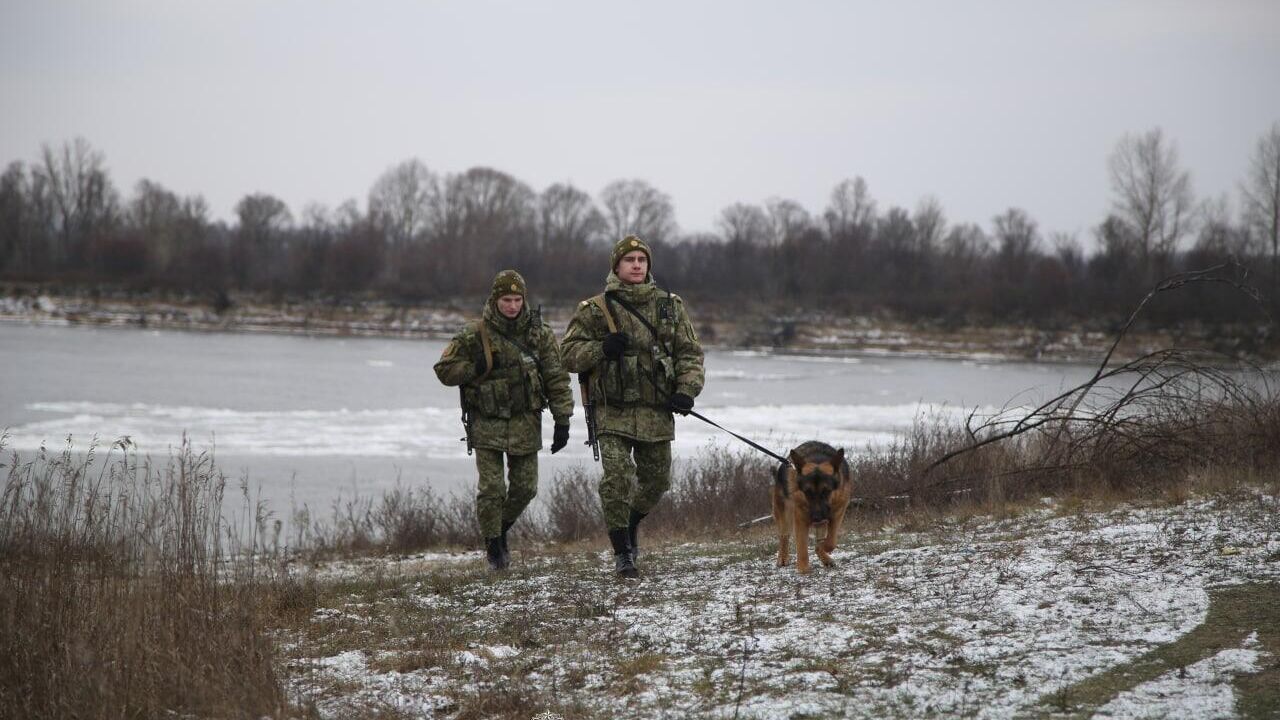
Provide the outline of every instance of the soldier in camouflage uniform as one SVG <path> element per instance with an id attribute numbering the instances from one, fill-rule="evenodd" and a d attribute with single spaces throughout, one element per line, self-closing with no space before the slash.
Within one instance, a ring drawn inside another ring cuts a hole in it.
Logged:
<path id="1" fill-rule="evenodd" d="M 638 526 L 670 486 L 671 442 L 674 438 L 674 412 L 688 414 L 704 384 L 703 352 L 681 298 L 656 286 L 651 273 L 651 249 L 639 237 L 629 235 L 615 246 L 605 294 L 581 302 L 563 340 L 564 364 L 571 372 L 590 372 L 590 392 L 595 402 L 603 474 L 599 492 L 619 575 L 637 578 Z"/>
<path id="2" fill-rule="evenodd" d="M 574 401 L 553 330 L 525 306 L 526 284 L 515 270 L 505 270 L 497 275 L 480 321 L 471 322 L 452 339 L 433 368 L 442 384 L 461 387 L 464 406 L 471 418 L 467 439 L 474 448 L 478 473 L 477 513 L 491 567 L 499 571 L 509 564 L 508 531 L 536 494 L 538 472 L 536 452 L 542 448 L 542 410 L 549 405 L 554 420 L 553 455 L 567 444 Z M 507 484 L 503 480 L 504 452 L 508 463 Z"/>

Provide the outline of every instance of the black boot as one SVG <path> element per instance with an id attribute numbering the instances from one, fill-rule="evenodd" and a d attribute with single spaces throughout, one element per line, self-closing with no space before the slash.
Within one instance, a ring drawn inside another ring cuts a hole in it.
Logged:
<path id="1" fill-rule="evenodd" d="M 508 564 L 509 566 L 510 556 L 508 545 L 508 532 L 514 524 L 514 521 L 504 522 L 502 526 L 501 539 L 501 547 L 503 559 L 502 563 L 505 568 Z"/>
<path id="2" fill-rule="evenodd" d="M 618 528 L 609 530 L 609 536 L 615 555 L 615 568 L 618 575 L 623 578 L 639 578 L 639 573 L 634 564 L 629 543 L 629 533 L 627 528 Z"/>
<path id="3" fill-rule="evenodd" d="M 631 509 L 629 520 L 628 531 L 629 544 L 631 549 L 631 555 L 633 562 L 638 561 L 639 554 L 638 541 L 638 527 L 640 523 L 646 515 Z"/>
<path id="4" fill-rule="evenodd" d="M 499 535 L 498 537 L 486 539 L 486 555 L 490 568 L 495 571 L 505 569 L 506 563 L 502 547 L 502 539 Z"/>

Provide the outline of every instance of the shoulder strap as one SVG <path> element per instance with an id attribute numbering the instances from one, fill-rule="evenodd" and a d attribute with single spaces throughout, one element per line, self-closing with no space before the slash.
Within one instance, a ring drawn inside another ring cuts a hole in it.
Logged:
<path id="1" fill-rule="evenodd" d="M 479 382 L 485 379 L 492 371 L 494 366 L 493 359 L 492 344 L 488 332 L 486 323 L 482 320 L 476 322 L 478 329 L 478 333 L 480 337 L 484 356 L 486 370 L 472 382 Z"/>
<path id="2" fill-rule="evenodd" d="M 618 333 L 618 327 L 606 302 L 604 294 L 593 296 L 590 301 L 597 305 L 601 309 L 604 314 L 609 332 L 614 333 Z"/>

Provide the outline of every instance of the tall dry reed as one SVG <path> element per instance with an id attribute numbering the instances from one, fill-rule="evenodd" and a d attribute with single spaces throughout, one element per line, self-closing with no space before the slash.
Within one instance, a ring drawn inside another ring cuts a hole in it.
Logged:
<path id="1" fill-rule="evenodd" d="M 102 459 L 94 446 L 78 454 L 69 443 L 59 452 L 42 449 L 29 459 L 2 449 L 5 483 L 0 499 L 0 716 L 18 718 L 117 718 L 181 716 L 255 717 L 280 715 L 287 705 L 273 662 L 275 654 L 268 632 L 267 603 L 271 594 L 269 575 L 250 551 L 257 540 L 255 528 L 231 527 L 222 516 L 226 479 L 215 470 L 212 457 L 182 444 L 159 466 L 139 457 L 127 438 L 114 443 Z"/>

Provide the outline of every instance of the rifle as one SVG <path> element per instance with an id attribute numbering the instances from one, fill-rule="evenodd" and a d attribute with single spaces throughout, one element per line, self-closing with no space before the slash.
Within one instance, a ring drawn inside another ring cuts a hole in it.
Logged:
<path id="1" fill-rule="evenodd" d="M 461 417 L 465 432 L 465 436 L 459 440 L 467 443 L 467 454 L 472 456 L 474 448 L 474 442 L 472 438 L 472 412 L 467 402 L 463 385 L 459 385 L 459 392 L 461 411 Z M 490 374 L 494 366 L 492 350 L 484 321 L 480 321 L 474 326 L 479 334 L 485 363 L 485 371 L 473 381 L 478 383 Z"/>
<path id="2" fill-rule="evenodd" d="M 600 461 L 599 442 L 597 433 L 596 414 L 596 405 L 591 396 L 590 387 L 590 373 L 578 373 L 580 391 L 587 429 L 587 438 L 584 444 L 588 445 L 592 448 L 594 461 Z"/>
<path id="3" fill-rule="evenodd" d="M 461 410 L 462 413 L 461 417 L 465 432 L 465 436 L 459 440 L 466 442 L 467 452 L 469 456 L 473 454 L 474 444 L 472 439 L 471 424 L 472 419 L 470 409 L 465 398 L 465 391 L 460 385 L 459 387 Z"/>

